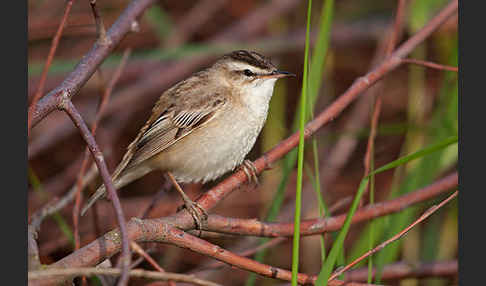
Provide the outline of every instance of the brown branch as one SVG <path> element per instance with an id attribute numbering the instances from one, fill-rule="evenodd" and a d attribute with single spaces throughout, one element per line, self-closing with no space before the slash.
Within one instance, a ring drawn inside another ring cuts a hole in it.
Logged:
<path id="1" fill-rule="evenodd" d="M 413 64 L 426 67 L 433 68 L 433 69 L 449 71 L 458 72 L 458 67 L 454 67 L 435 63 L 421 60 L 408 58 L 404 58 L 406 59 L 402 59 L 403 64 L 404 63 Z"/>
<path id="2" fill-rule="evenodd" d="M 259 263 L 251 259 L 237 255 L 218 246 L 184 232 L 184 231 L 166 224 L 159 223 L 158 220 L 143 220 L 132 218 L 127 226 L 131 239 L 140 242 L 154 241 L 167 243 L 175 245 L 179 247 L 186 248 L 201 254 L 208 256 L 244 270 L 255 272 L 263 276 L 289 281 L 291 278 L 291 272 L 286 270 Z M 112 231 L 101 238 L 103 241 L 96 245 L 97 251 L 103 250 L 107 253 L 112 253 L 119 243 L 119 231 Z M 96 264 L 102 261 L 100 256 L 96 257 L 87 255 L 87 256 L 70 261 L 60 261 L 50 267 L 54 269 L 78 267 L 86 263 L 92 263 Z M 317 277 L 303 274 L 299 274 L 299 284 L 312 283 Z M 343 281 L 334 280 L 328 285 L 342 285 Z M 53 281 L 43 281 L 43 283 L 53 283 Z M 76 252 L 78 252 L 90 246 L 86 246 Z"/>
<path id="3" fill-rule="evenodd" d="M 52 276 L 78 276 L 82 275 L 86 276 L 97 275 L 101 275 L 120 276 L 121 272 L 119 269 L 111 268 L 68 268 L 64 269 L 50 269 L 34 271 L 28 271 L 28 277 L 29 281 L 31 280 L 52 278 Z M 149 271 L 138 269 L 128 271 L 130 276 L 134 277 L 167 281 L 171 280 L 205 286 L 221 286 L 221 285 L 213 282 L 197 278 L 191 275 L 163 272 Z"/>
<path id="4" fill-rule="evenodd" d="M 443 261 L 423 263 L 416 265 L 412 265 L 407 262 L 399 262 L 384 266 L 381 276 L 381 280 L 395 280 L 409 278 L 441 277 L 448 277 L 458 275 L 458 264 L 457 259 L 453 261 Z M 368 267 L 364 267 L 348 271 L 346 275 L 345 281 L 366 281 L 368 277 Z M 376 269 L 373 269 L 372 275 L 376 275 Z"/>
<path id="5" fill-rule="evenodd" d="M 179 229 L 168 226 L 166 228 L 167 233 L 164 236 L 166 242 L 175 245 L 179 247 L 186 248 L 191 250 L 224 262 L 238 268 L 256 273 L 263 276 L 287 281 L 291 281 L 292 274 L 290 271 L 268 265 L 263 264 L 248 258 L 240 256 L 211 243 L 191 235 Z M 297 279 L 300 284 L 313 284 L 318 277 L 299 273 Z M 342 285 L 343 281 L 333 280 L 327 285 Z M 144 221 L 138 221 L 142 228 L 146 228 Z"/>
<path id="6" fill-rule="evenodd" d="M 64 98 L 70 98 L 79 92 L 81 88 L 88 80 L 98 68 L 105 58 L 110 54 L 123 38 L 126 34 L 130 32 L 132 28 L 132 23 L 137 21 L 137 20 L 147 8 L 155 2 L 155 0 L 133 0 L 107 32 L 106 37 L 109 43 L 104 45 L 96 43 L 86 55 L 81 60 L 71 73 L 67 76 L 61 84 L 38 101 L 36 105 L 29 106 L 29 114 L 31 114 L 31 127 L 36 125 L 42 119 L 55 109 L 62 108 Z"/>
<path id="7" fill-rule="evenodd" d="M 389 244 L 399 239 L 405 235 L 414 227 L 426 219 L 444 205 L 457 196 L 458 192 L 457 189 L 455 192 L 439 204 L 431 207 L 422 215 L 415 221 L 397 234 L 377 246 L 371 250 L 367 251 L 366 253 L 352 261 L 352 262 L 340 269 L 330 276 L 329 281 L 334 279 L 355 265 L 369 256 L 379 251 L 385 247 Z"/>
<path id="8" fill-rule="evenodd" d="M 92 124 L 91 129 L 92 137 L 96 136 L 97 127 L 100 120 L 103 115 L 106 106 L 108 102 L 113 89 L 119 79 L 131 53 L 131 49 L 126 49 L 123 54 L 122 59 L 118 67 L 114 73 L 104 92 L 101 97 L 100 103 L 98 109 L 95 119 Z M 85 170 L 89 162 L 89 156 L 90 152 L 88 147 L 86 147 L 82 164 L 75 186 L 76 191 L 76 196 L 75 203 L 72 214 L 73 218 L 73 223 L 75 243 L 75 250 L 79 249 L 80 245 L 80 241 L 78 225 L 80 212 L 80 206 L 82 201 L 81 196 L 81 191 L 83 188 L 83 181 L 87 181 L 84 178 Z M 95 5 L 92 0 L 89 4 Z"/>
<path id="9" fill-rule="evenodd" d="M 362 221 L 401 210 L 414 203 L 424 201 L 457 186 L 458 178 L 456 172 L 424 188 L 393 200 L 365 207 L 357 211 L 353 219 L 353 224 Z M 113 230 L 75 252 L 54 263 L 51 267 L 60 268 L 68 268 L 95 265 L 119 251 L 120 247 L 119 230 Z M 220 232 L 235 233 L 242 235 L 277 236 L 291 236 L 293 232 L 293 224 L 277 223 L 263 225 L 255 220 L 234 219 L 224 218 L 214 215 L 209 215 L 208 226 Z M 171 221 L 169 216 L 164 218 L 140 220 L 132 218 L 127 226 L 130 239 L 139 242 L 146 242 L 151 241 L 166 242 L 169 224 L 178 225 L 179 221 Z M 308 220 L 301 222 L 301 233 L 308 235 L 337 230 L 341 227 L 345 219 L 345 214 L 325 219 Z M 189 249 L 198 252 L 196 248 Z M 240 224 L 231 224 L 238 221 Z M 267 230 L 273 228 L 271 232 Z"/>
<path id="10" fill-rule="evenodd" d="M 65 97 L 61 106 L 68 115 L 79 130 L 81 134 L 92 154 L 94 160 L 105 185 L 114 208 L 119 226 L 122 239 L 122 255 L 120 259 L 121 262 L 122 274 L 120 279 L 118 285 L 126 285 L 129 277 L 128 272 L 130 264 L 130 253 L 128 237 L 125 220 L 119 199 L 104 160 L 103 155 L 99 149 L 95 140 L 78 111 L 76 109 L 69 98 Z"/>
<path id="11" fill-rule="evenodd" d="M 454 173 L 444 178 L 437 181 L 426 187 L 391 200 L 366 206 L 356 211 L 352 221 L 353 224 L 400 211 L 409 206 L 417 203 L 425 201 L 456 187 L 458 180 L 457 173 Z M 216 215 L 210 215 L 205 230 L 233 234 L 272 237 L 292 236 L 294 223 L 268 223 L 259 221 L 255 219 L 244 219 L 223 217 Z M 311 219 L 301 221 L 301 235 L 313 235 L 331 231 L 339 230 L 344 222 L 347 214 L 342 214 L 335 217 Z"/>
<path id="12" fill-rule="evenodd" d="M 32 100 L 31 106 L 36 106 L 38 101 L 42 95 L 45 83 L 47 77 L 47 73 L 54 57 L 56 51 L 59 44 L 60 39 L 68 17 L 74 1 L 70 0 L 66 4 L 65 11 L 55 35 L 52 41 L 51 45 L 45 65 L 43 69 L 37 90 Z M 30 128 L 32 124 L 33 115 L 33 111 L 29 109 L 28 116 L 28 136 L 30 133 Z"/>

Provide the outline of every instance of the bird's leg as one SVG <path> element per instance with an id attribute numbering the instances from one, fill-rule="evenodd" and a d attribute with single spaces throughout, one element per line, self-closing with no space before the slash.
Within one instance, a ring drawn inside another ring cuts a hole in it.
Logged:
<path id="1" fill-rule="evenodd" d="M 247 177 L 249 183 L 254 185 L 256 188 L 259 184 L 259 181 L 257 175 L 257 170 L 254 164 L 249 160 L 245 159 L 241 165 L 240 168 L 243 170 Z"/>
<path id="2" fill-rule="evenodd" d="M 207 222 L 208 215 L 204 208 L 202 207 L 197 203 L 191 200 L 185 193 L 177 182 L 172 174 L 173 173 L 167 172 L 167 174 L 169 178 L 178 192 L 179 192 L 184 202 L 185 207 L 191 215 L 195 221 L 197 229 L 201 230 L 206 222 Z"/>

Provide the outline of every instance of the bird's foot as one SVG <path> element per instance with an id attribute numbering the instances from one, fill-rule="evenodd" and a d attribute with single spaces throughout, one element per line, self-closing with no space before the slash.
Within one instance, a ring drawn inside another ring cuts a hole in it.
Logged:
<path id="1" fill-rule="evenodd" d="M 246 175 L 248 179 L 249 184 L 254 185 L 252 186 L 257 187 L 259 185 L 259 181 L 257 175 L 257 169 L 253 163 L 249 160 L 244 160 L 240 167 L 244 172 Z"/>
<path id="2" fill-rule="evenodd" d="M 204 208 L 199 204 L 187 198 L 188 199 L 184 199 L 184 205 L 183 205 L 177 209 L 179 210 L 185 208 L 190 213 L 194 220 L 196 225 L 197 230 L 201 230 L 206 226 L 208 218 L 208 214 Z"/>

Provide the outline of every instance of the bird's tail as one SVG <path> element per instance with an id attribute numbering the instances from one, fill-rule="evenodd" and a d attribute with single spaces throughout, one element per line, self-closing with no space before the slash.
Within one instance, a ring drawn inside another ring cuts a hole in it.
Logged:
<path id="1" fill-rule="evenodd" d="M 113 184 L 116 190 L 126 185 L 150 172 L 151 168 L 147 166 L 140 166 L 139 166 L 125 170 L 119 174 L 116 170 L 113 176 Z M 106 188 L 104 184 L 102 184 L 90 198 L 81 211 L 81 216 L 83 216 L 86 212 L 98 199 L 103 198 L 106 194 Z"/>
<path id="2" fill-rule="evenodd" d="M 88 201 L 84 206 L 81 211 L 81 216 L 85 216 L 84 215 L 89 208 L 99 199 L 105 196 L 106 190 L 106 189 L 103 183 L 89 199 Z"/>

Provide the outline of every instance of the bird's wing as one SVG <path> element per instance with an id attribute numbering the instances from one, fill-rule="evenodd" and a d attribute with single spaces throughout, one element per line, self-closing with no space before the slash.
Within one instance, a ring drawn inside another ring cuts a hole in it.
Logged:
<path id="1" fill-rule="evenodd" d="M 226 103 L 225 91 L 215 89 L 213 93 L 201 88 L 191 88 L 191 81 L 188 82 L 182 82 L 162 95 L 152 111 L 152 115 L 142 128 L 133 142 L 129 145 L 128 150 L 119 166 L 115 172 L 116 178 L 126 167 L 132 167 L 146 160 L 169 147 L 179 140 L 207 123 L 216 115 L 218 110 Z M 170 94 L 176 92 L 177 96 Z"/>

